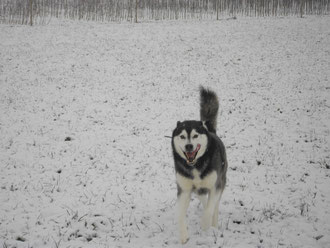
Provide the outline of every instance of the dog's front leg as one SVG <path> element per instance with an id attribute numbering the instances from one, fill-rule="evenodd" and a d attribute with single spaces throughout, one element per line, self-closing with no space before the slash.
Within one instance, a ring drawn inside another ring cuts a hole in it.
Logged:
<path id="1" fill-rule="evenodd" d="M 213 227 L 217 227 L 218 225 L 218 220 L 219 210 L 219 206 L 220 200 L 223 192 L 223 188 L 222 191 L 220 188 L 219 192 L 220 190 L 219 195 L 220 193 L 218 200 L 217 199 L 216 203 L 213 216 L 212 225 Z"/>
<path id="2" fill-rule="evenodd" d="M 207 204 L 206 209 L 205 207 L 204 212 L 202 218 L 201 226 L 204 231 L 208 229 L 211 225 L 214 214 L 214 213 L 216 206 L 220 199 L 221 193 L 218 189 L 217 191 L 214 187 L 214 189 L 210 190 Z"/>
<path id="3" fill-rule="evenodd" d="M 186 213 L 189 205 L 191 194 L 191 192 L 189 191 L 182 191 L 178 196 L 178 223 L 179 227 L 180 239 L 181 243 L 183 244 L 187 242 L 189 237 L 187 228 L 186 219 Z"/>

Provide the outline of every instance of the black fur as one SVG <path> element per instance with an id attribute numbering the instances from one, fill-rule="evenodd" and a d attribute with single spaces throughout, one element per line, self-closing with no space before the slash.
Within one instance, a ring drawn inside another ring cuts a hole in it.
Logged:
<path id="1" fill-rule="evenodd" d="M 200 97 L 201 99 L 200 108 L 201 121 L 191 120 L 182 122 L 178 121 L 177 126 L 174 130 L 172 136 L 172 148 L 176 172 L 187 178 L 193 179 L 192 169 L 197 169 L 200 173 L 201 180 L 215 170 L 218 176 L 216 184 L 216 188 L 224 188 L 226 182 L 227 160 L 224 144 L 216 134 L 217 113 L 219 108 L 218 99 L 216 95 L 213 91 L 207 90 L 202 87 L 200 89 Z M 194 128 L 198 133 L 207 135 L 208 141 L 207 148 L 203 156 L 199 158 L 194 165 L 188 165 L 186 159 L 182 158 L 175 150 L 173 138 L 178 135 L 185 129 L 189 135 Z M 178 185 L 178 195 L 182 192 Z M 206 124 L 204 126 L 202 121 Z"/>
<path id="2" fill-rule="evenodd" d="M 193 169 L 197 169 L 200 173 L 200 178 L 202 179 L 206 176 L 213 171 L 217 171 L 220 170 L 221 174 L 226 174 L 227 166 L 227 161 L 225 149 L 224 145 L 220 139 L 214 134 L 210 132 L 204 127 L 200 121 L 184 121 L 173 131 L 172 140 L 172 149 L 174 158 L 175 170 L 183 176 L 192 179 L 194 178 L 192 172 Z M 180 133 L 183 129 L 187 130 L 188 134 L 193 129 L 200 133 L 206 134 L 208 138 L 208 146 L 203 156 L 198 159 L 194 165 L 195 166 L 188 165 L 186 160 L 176 153 L 174 146 L 173 138 Z M 212 163 L 212 160 L 217 161 L 217 163 Z M 225 184 L 225 177 L 224 182 Z"/>

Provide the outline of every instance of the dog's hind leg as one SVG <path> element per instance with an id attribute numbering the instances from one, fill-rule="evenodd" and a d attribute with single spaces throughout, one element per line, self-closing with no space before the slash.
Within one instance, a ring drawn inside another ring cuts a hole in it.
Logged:
<path id="1" fill-rule="evenodd" d="M 179 227 L 180 239 L 181 243 L 183 244 L 187 242 L 189 237 L 187 228 L 186 219 L 186 213 L 189 206 L 189 204 L 191 196 L 191 192 L 189 191 L 181 191 L 179 195 L 178 196 L 178 223 Z"/>
<path id="2" fill-rule="evenodd" d="M 214 217 L 215 209 L 219 202 L 221 195 L 221 191 L 214 188 L 215 189 L 210 190 L 210 191 L 206 208 L 204 209 L 204 213 L 203 213 L 201 225 L 203 230 L 205 231 L 206 230 L 210 227 L 213 222 Z"/>

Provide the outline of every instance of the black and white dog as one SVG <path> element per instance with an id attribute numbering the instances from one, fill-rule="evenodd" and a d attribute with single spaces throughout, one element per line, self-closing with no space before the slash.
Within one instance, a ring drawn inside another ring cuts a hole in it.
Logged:
<path id="1" fill-rule="evenodd" d="M 219 104 L 217 96 L 214 92 L 200 87 L 200 115 L 201 121 L 190 120 L 190 121 L 177 122 L 177 126 L 174 130 L 172 136 L 172 145 L 176 175 L 176 179 L 178 191 L 178 220 L 181 243 L 186 243 L 189 239 L 186 221 L 186 212 L 188 208 L 192 192 L 195 192 L 203 204 L 204 209 L 201 224 L 203 230 L 207 230 L 211 225 L 216 227 L 218 222 L 218 214 L 219 202 L 226 183 L 227 161 L 225 147 L 221 140 L 216 134 L 216 127 Z"/>

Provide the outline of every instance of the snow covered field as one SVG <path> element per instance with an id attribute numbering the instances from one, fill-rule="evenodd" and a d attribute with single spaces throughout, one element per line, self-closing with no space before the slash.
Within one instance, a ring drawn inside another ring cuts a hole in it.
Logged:
<path id="1" fill-rule="evenodd" d="M 198 200 L 193 198 L 188 213 L 190 239 L 184 247 L 329 247 L 330 237 L 330 17 L 309 17 L 303 18 L 244 18 L 235 20 L 159 22 L 132 24 L 55 21 L 46 26 L 20 26 L 0 25 L 0 247 L 179 247 L 176 222 L 176 188 L 170 142 L 170 135 L 178 120 L 199 119 L 198 85 L 209 86 L 218 93 L 221 107 L 218 123 L 218 132 L 226 145 L 229 160 L 228 183 L 220 204 L 219 227 L 202 233 L 200 226 L 202 210 Z"/>

